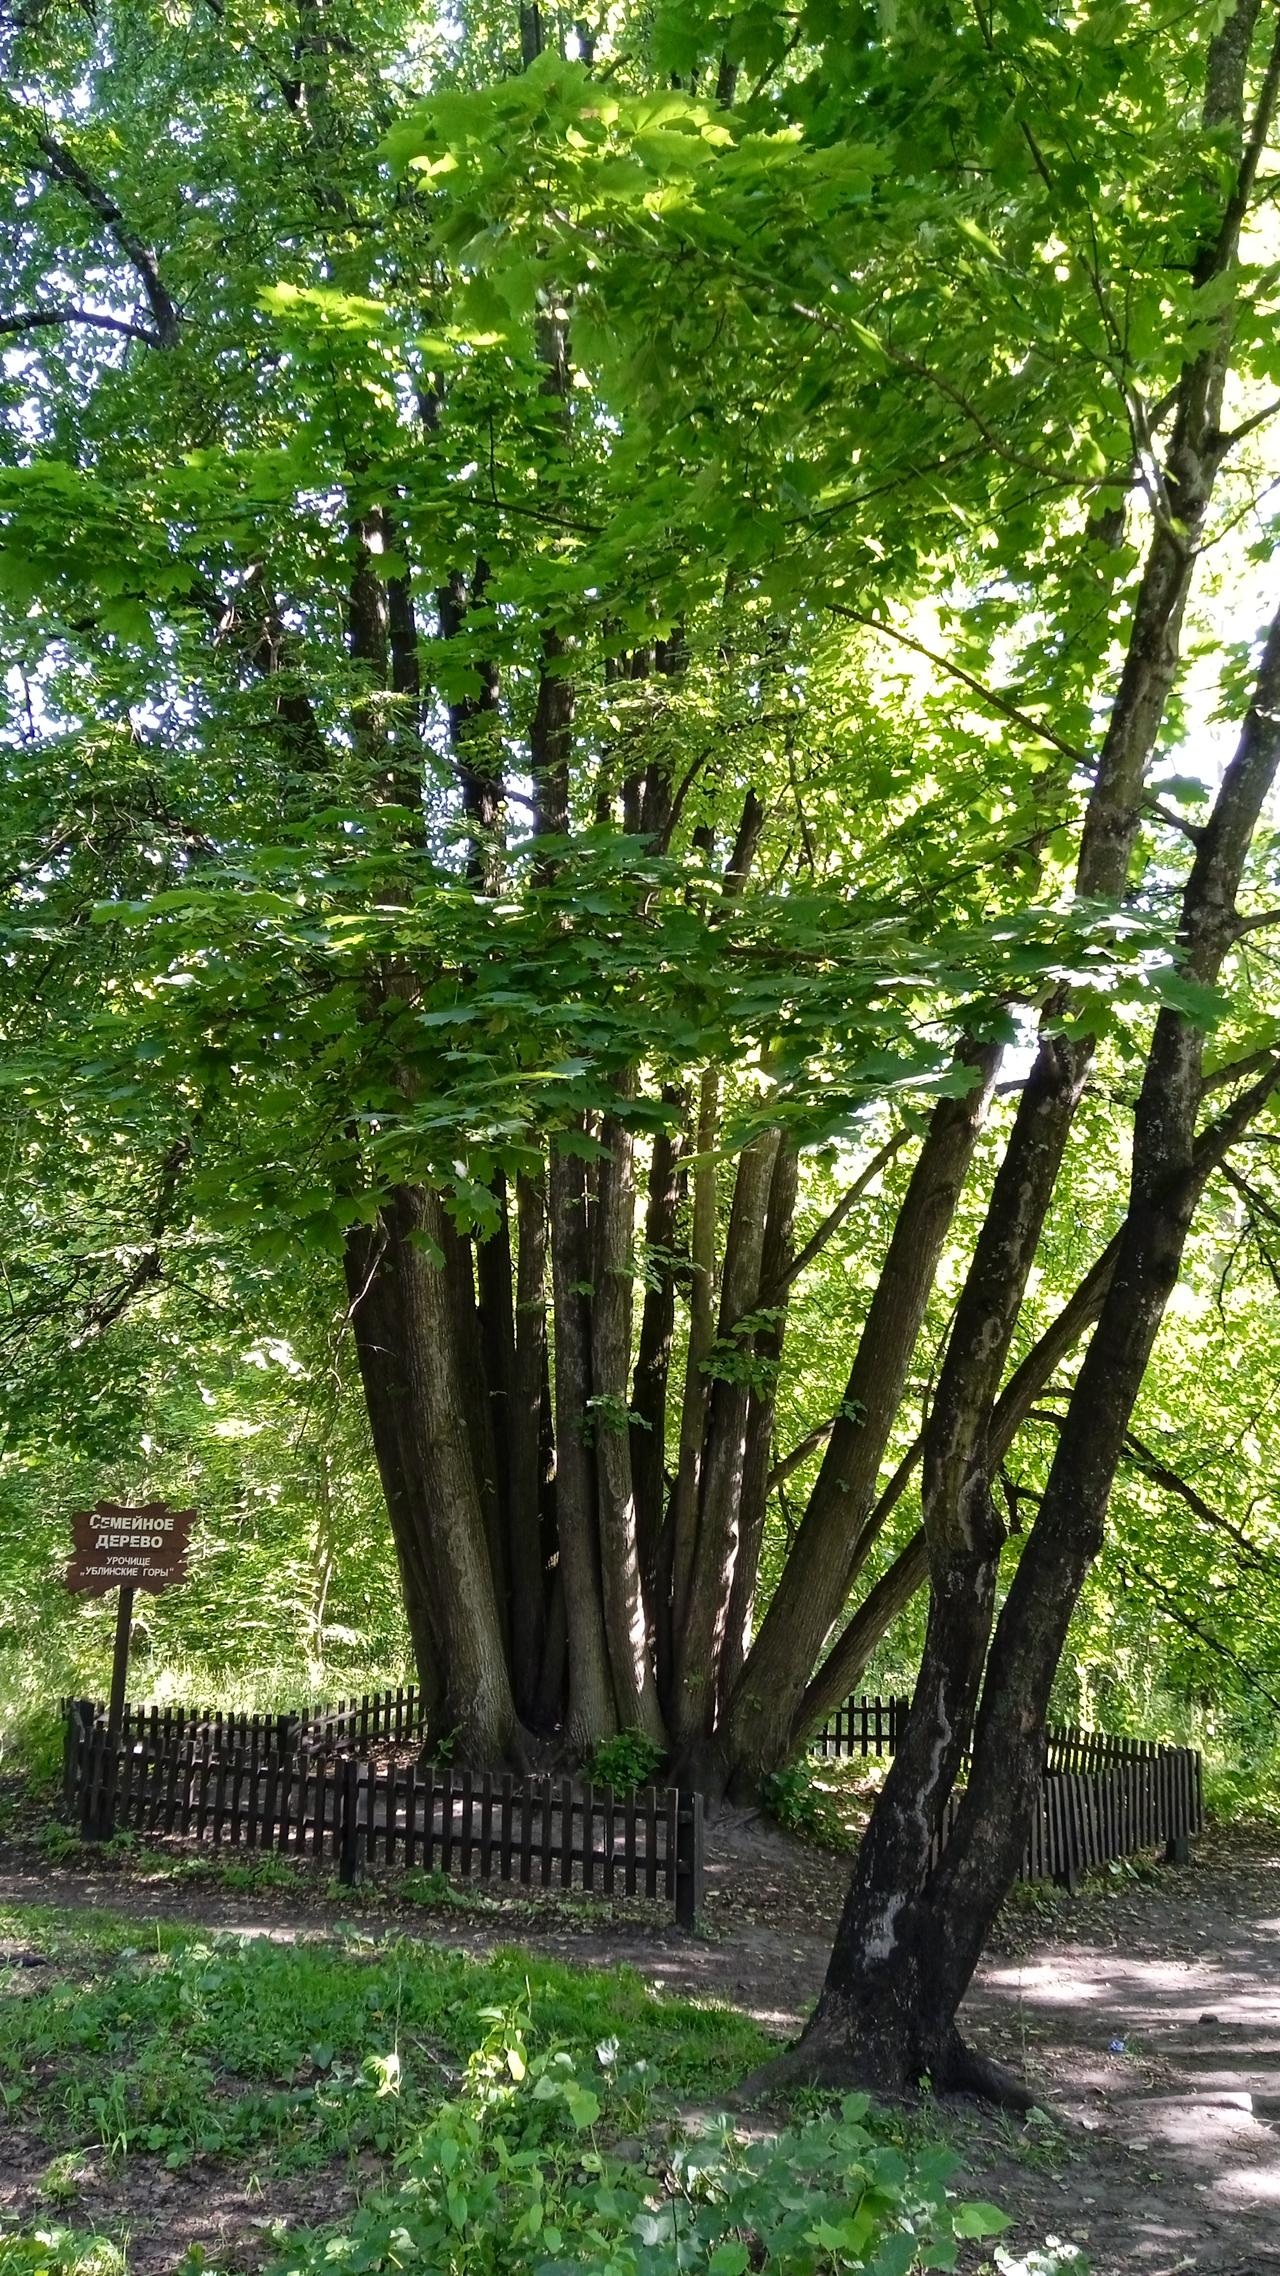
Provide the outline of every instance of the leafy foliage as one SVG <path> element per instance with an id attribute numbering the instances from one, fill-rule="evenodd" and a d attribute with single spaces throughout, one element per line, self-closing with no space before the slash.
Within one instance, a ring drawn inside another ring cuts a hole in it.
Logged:
<path id="1" fill-rule="evenodd" d="M 624 1731 L 598 1745 L 592 1758 L 591 1773 L 595 1781 L 624 1792 L 651 1783 L 664 1760 L 663 1749 L 642 1731 Z"/>
<path id="2" fill-rule="evenodd" d="M 835 2118 L 807 2121 L 771 2139 L 743 2141 L 725 2119 L 642 2160 L 611 2148 L 637 2082 L 614 2043 L 597 2051 L 600 2066 L 587 2083 L 565 2049 L 529 2054 L 519 2020 L 496 2014 L 489 2038 L 470 2060 L 464 2094 L 444 2106 L 403 2157 L 404 2181 L 363 2205 L 346 2232 L 304 2240 L 283 2264 L 295 2276 L 316 2268 L 374 2270 L 399 2266 L 406 2252 L 462 2276 L 580 2268 L 612 2271 L 614 2276 L 660 2276 L 686 2269 L 736 2276 L 759 2264 L 784 2276 L 832 2276 L 854 2270 L 906 2276 L 912 2269 L 955 2266 L 958 2239 L 999 2234 L 1009 2220 L 992 2205 L 949 2201 L 946 2189 L 955 2162 L 941 2150 L 908 2158 L 878 2139 L 866 2097 L 847 2097 Z"/>

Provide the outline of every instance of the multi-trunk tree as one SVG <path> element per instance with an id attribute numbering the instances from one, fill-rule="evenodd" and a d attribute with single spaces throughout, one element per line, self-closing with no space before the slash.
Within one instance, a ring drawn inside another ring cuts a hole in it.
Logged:
<path id="1" fill-rule="evenodd" d="M 1193 1209 L 1280 1077 L 1271 1030 L 1241 1003 L 1240 941 L 1263 913 L 1274 659 L 1222 647 L 1243 740 L 1206 816 L 1181 708 L 1180 650 L 1252 604 L 1242 525 L 1262 487 L 1273 332 L 1262 228 L 1275 97 L 1274 10 L 916 6 L 577 23 L 315 0 L 250 13 L 226 0 L 176 31 L 160 7 L 66 25 L 33 8 L 14 34 L 6 164 L 22 195 L 10 261 L 5 591 L 12 652 L 12 1027 L 24 1083 L 76 1082 L 102 1118 L 181 1156 L 192 1201 L 272 1242 L 337 1252 L 413 1638 L 438 1727 L 486 1764 L 641 1730 L 684 1779 L 749 1794 L 789 1756 L 926 1580 L 929 1626 L 912 1719 L 859 1861 L 828 1988 L 800 2063 L 961 2077 L 954 2011 L 1019 1850 L 1052 1678 Z M 1118 1084 L 1147 1055 L 1106 1238 L 1058 1315 L 1029 1333 L 1024 1298 L 1098 1054 Z M 790 1306 L 803 1275 L 885 1195 L 894 1205 L 876 1281 L 812 1446 L 774 1443 Z M 1005 1540 L 992 1486 L 1039 1393 L 1070 1379 L 1051 1475 L 994 1629 Z M 767 1604 L 758 1585 L 771 1494 L 807 1483 Z M 845 1165 L 847 1192 L 815 1225 L 804 1178 L 818 1148 Z M 923 1391 L 917 1346 L 943 1270 L 955 1304 Z M 938 1871 L 931 1846 L 971 1737 L 968 1796 Z M 979 1160 L 985 1213 L 964 1255 Z"/>

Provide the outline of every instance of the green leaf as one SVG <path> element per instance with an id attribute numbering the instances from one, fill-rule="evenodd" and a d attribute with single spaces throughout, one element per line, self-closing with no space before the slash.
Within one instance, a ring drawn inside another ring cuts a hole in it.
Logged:
<path id="1" fill-rule="evenodd" d="M 1012 2217 L 999 2208 L 985 2201 L 965 2201 L 955 2206 L 951 2217 L 956 2235 L 964 2239 L 980 2239 L 1005 2233 L 1013 2224 Z"/>

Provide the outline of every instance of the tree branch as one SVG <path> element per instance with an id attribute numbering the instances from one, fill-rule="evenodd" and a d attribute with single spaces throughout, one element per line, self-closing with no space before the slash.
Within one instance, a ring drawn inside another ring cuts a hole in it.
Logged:
<path id="1" fill-rule="evenodd" d="M 1165 1462 L 1130 1430 L 1126 1437 L 1126 1448 L 1132 1461 L 1141 1472 L 1166 1491 L 1181 1498 L 1207 1528 L 1225 1533 L 1235 1544 L 1255 1570 L 1273 1573 L 1277 1568 L 1233 1521 L 1206 1501 L 1191 1483 Z"/>
<path id="2" fill-rule="evenodd" d="M 1012 723 L 1054 748 L 1085 772 L 1091 772 L 1094 763 L 1089 756 L 1052 729 L 1015 706 L 961 666 L 885 620 L 854 609 L 843 603 L 829 601 L 825 604 L 833 614 L 877 632 L 914 652 L 966 686 L 981 702 Z"/>
<path id="3" fill-rule="evenodd" d="M 771 1468 L 767 1480 L 767 1490 L 771 1492 L 781 1487 L 816 1449 L 826 1440 L 834 1426 L 834 1417 L 820 1424 L 806 1434 L 791 1451 Z"/>
<path id="4" fill-rule="evenodd" d="M 928 1578 L 928 1547 L 922 1526 L 916 1531 L 859 1606 L 806 1689 L 795 1721 L 796 1734 L 806 1733 L 849 1694 L 879 1640 Z"/>
<path id="5" fill-rule="evenodd" d="M 907 1143 L 909 1134 L 904 1128 L 878 1149 L 847 1191 L 798 1252 L 784 1272 L 761 1297 L 759 1309 L 769 1309 L 780 1304 L 796 1280 L 825 1248 L 844 1223 L 875 1178 Z M 832 1426 L 828 1423 L 822 1426 L 818 1436 L 824 1435 Z"/>
<path id="6" fill-rule="evenodd" d="M 121 208 L 67 147 L 46 131 L 37 135 L 37 145 L 45 161 L 45 170 L 74 190 L 106 230 L 140 279 L 154 322 L 157 347 L 172 348 L 179 342 L 180 315 L 161 278 L 156 257 L 128 224 Z"/>
<path id="7" fill-rule="evenodd" d="M 0 316 L 0 335 L 18 335 L 27 331 L 73 324 L 100 328 L 156 348 L 171 344 L 162 339 L 158 330 L 101 312 L 91 311 L 74 304 L 62 304 L 54 307 L 30 309 Z"/>
<path id="8" fill-rule="evenodd" d="M 1280 1701 L 1268 1689 L 1256 1672 L 1177 1604 L 1172 1590 L 1143 1567 L 1130 1567 L 1117 1557 L 1116 1568 L 1121 1578 L 1131 1585 L 1135 1582 L 1166 1601 L 1155 1608 L 1220 1657 L 1233 1666 L 1249 1687 L 1255 1690 L 1280 1714 Z"/>

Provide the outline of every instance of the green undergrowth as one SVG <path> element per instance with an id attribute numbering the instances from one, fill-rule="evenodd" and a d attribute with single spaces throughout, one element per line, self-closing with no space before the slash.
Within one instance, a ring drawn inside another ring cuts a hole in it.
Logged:
<path id="1" fill-rule="evenodd" d="M 481 1961 L 403 1941 L 376 1946 L 355 1930 L 280 1945 L 262 1937 L 207 1937 L 169 1924 L 141 1932 L 134 1921 L 27 1907 L 0 1910 L 0 1952 L 30 1964 L 0 1976 L 0 2092 L 11 2118 L 43 2135 L 49 2149 L 45 2216 L 0 2239 L 0 2276 L 129 2276 L 129 2224 L 110 2237 L 74 2225 L 85 2152 L 135 2180 L 142 2227 L 154 2162 L 218 2164 L 227 2190 L 326 2161 L 333 2171 L 363 2151 L 358 2190 L 338 2218 L 315 2230 L 272 2227 L 270 2276 L 674 2276 L 899 2276 L 960 2265 L 1018 2276 L 1074 2276 L 1083 2264 L 1055 2247 L 1020 2261 L 999 2246 L 1005 2215 L 958 2192 L 958 2160 L 938 2135 L 866 2101 L 797 2095 L 784 2118 L 717 2116 L 725 2096 L 767 2049 L 759 2029 L 729 2008 L 665 1996 L 630 1969 L 578 1970 L 507 1949 Z M 183 2276 L 231 2276 L 241 2263 L 235 2245 L 206 2259 L 197 2246 L 177 2265 Z"/>
<path id="2" fill-rule="evenodd" d="M 1232 1761 L 1207 1753 L 1204 1765 L 1204 1799 L 1209 1816 L 1224 1824 L 1256 1824 L 1280 1828 L 1280 1750 L 1265 1757 Z"/>
<path id="3" fill-rule="evenodd" d="M 885 2276 L 956 2266 L 961 2241 L 997 2236 L 1010 2224 L 998 2208 L 952 2195 L 957 2160 L 940 2146 L 909 2157 L 887 2140 L 866 2097 L 857 2096 L 781 2130 L 743 2133 L 727 2117 L 661 2124 L 640 2141 L 634 2133 L 655 2115 L 652 2082 L 615 2039 L 597 2048 L 588 2070 L 566 2048 L 531 2049 L 524 2012 L 495 2013 L 459 2088 L 405 2150 L 394 2187 L 370 2194 L 346 2223 L 296 2238 L 283 2261 L 283 2276 L 370 2276 L 411 2268 L 457 2276 L 548 2276 L 588 2270 L 609 2276 L 742 2276 L 750 2269 L 795 2276 L 858 2270 Z"/>
<path id="4" fill-rule="evenodd" d="M 76 1917 L 25 1908 L 0 1913 L 0 1941 L 46 1959 L 48 1968 L 3 1971 L 0 1995 L 0 2094 L 10 2115 L 36 2125 L 53 2151 L 90 2144 L 116 2161 L 143 2151 L 179 2168 L 198 2156 L 269 2152 L 274 2171 L 286 2171 L 360 2149 L 394 2152 L 452 2088 L 487 2014 L 532 1991 L 541 2035 L 577 2049 L 624 2037 L 633 2059 L 656 2067 L 676 2093 L 698 2096 L 715 2091 L 758 2061 L 764 2041 L 751 2021 L 724 2007 L 665 1998 L 629 1969 L 579 1971 L 508 1948 L 482 1961 L 401 1939 L 375 1944 L 355 1931 L 287 1943 Z"/>
<path id="5" fill-rule="evenodd" d="M 782 1828 L 814 1846 L 841 1853 L 854 1850 L 866 1825 L 889 1763 L 860 1757 L 848 1758 L 804 1756 L 773 1773 L 765 1783 L 765 1802 L 771 1816 Z"/>
<path id="6" fill-rule="evenodd" d="M 52 2222 L 11 2237 L 0 2236 L 0 2276 L 127 2276 L 127 2256 L 125 2250 L 110 2238 L 93 2232 L 79 2232 Z"/>

